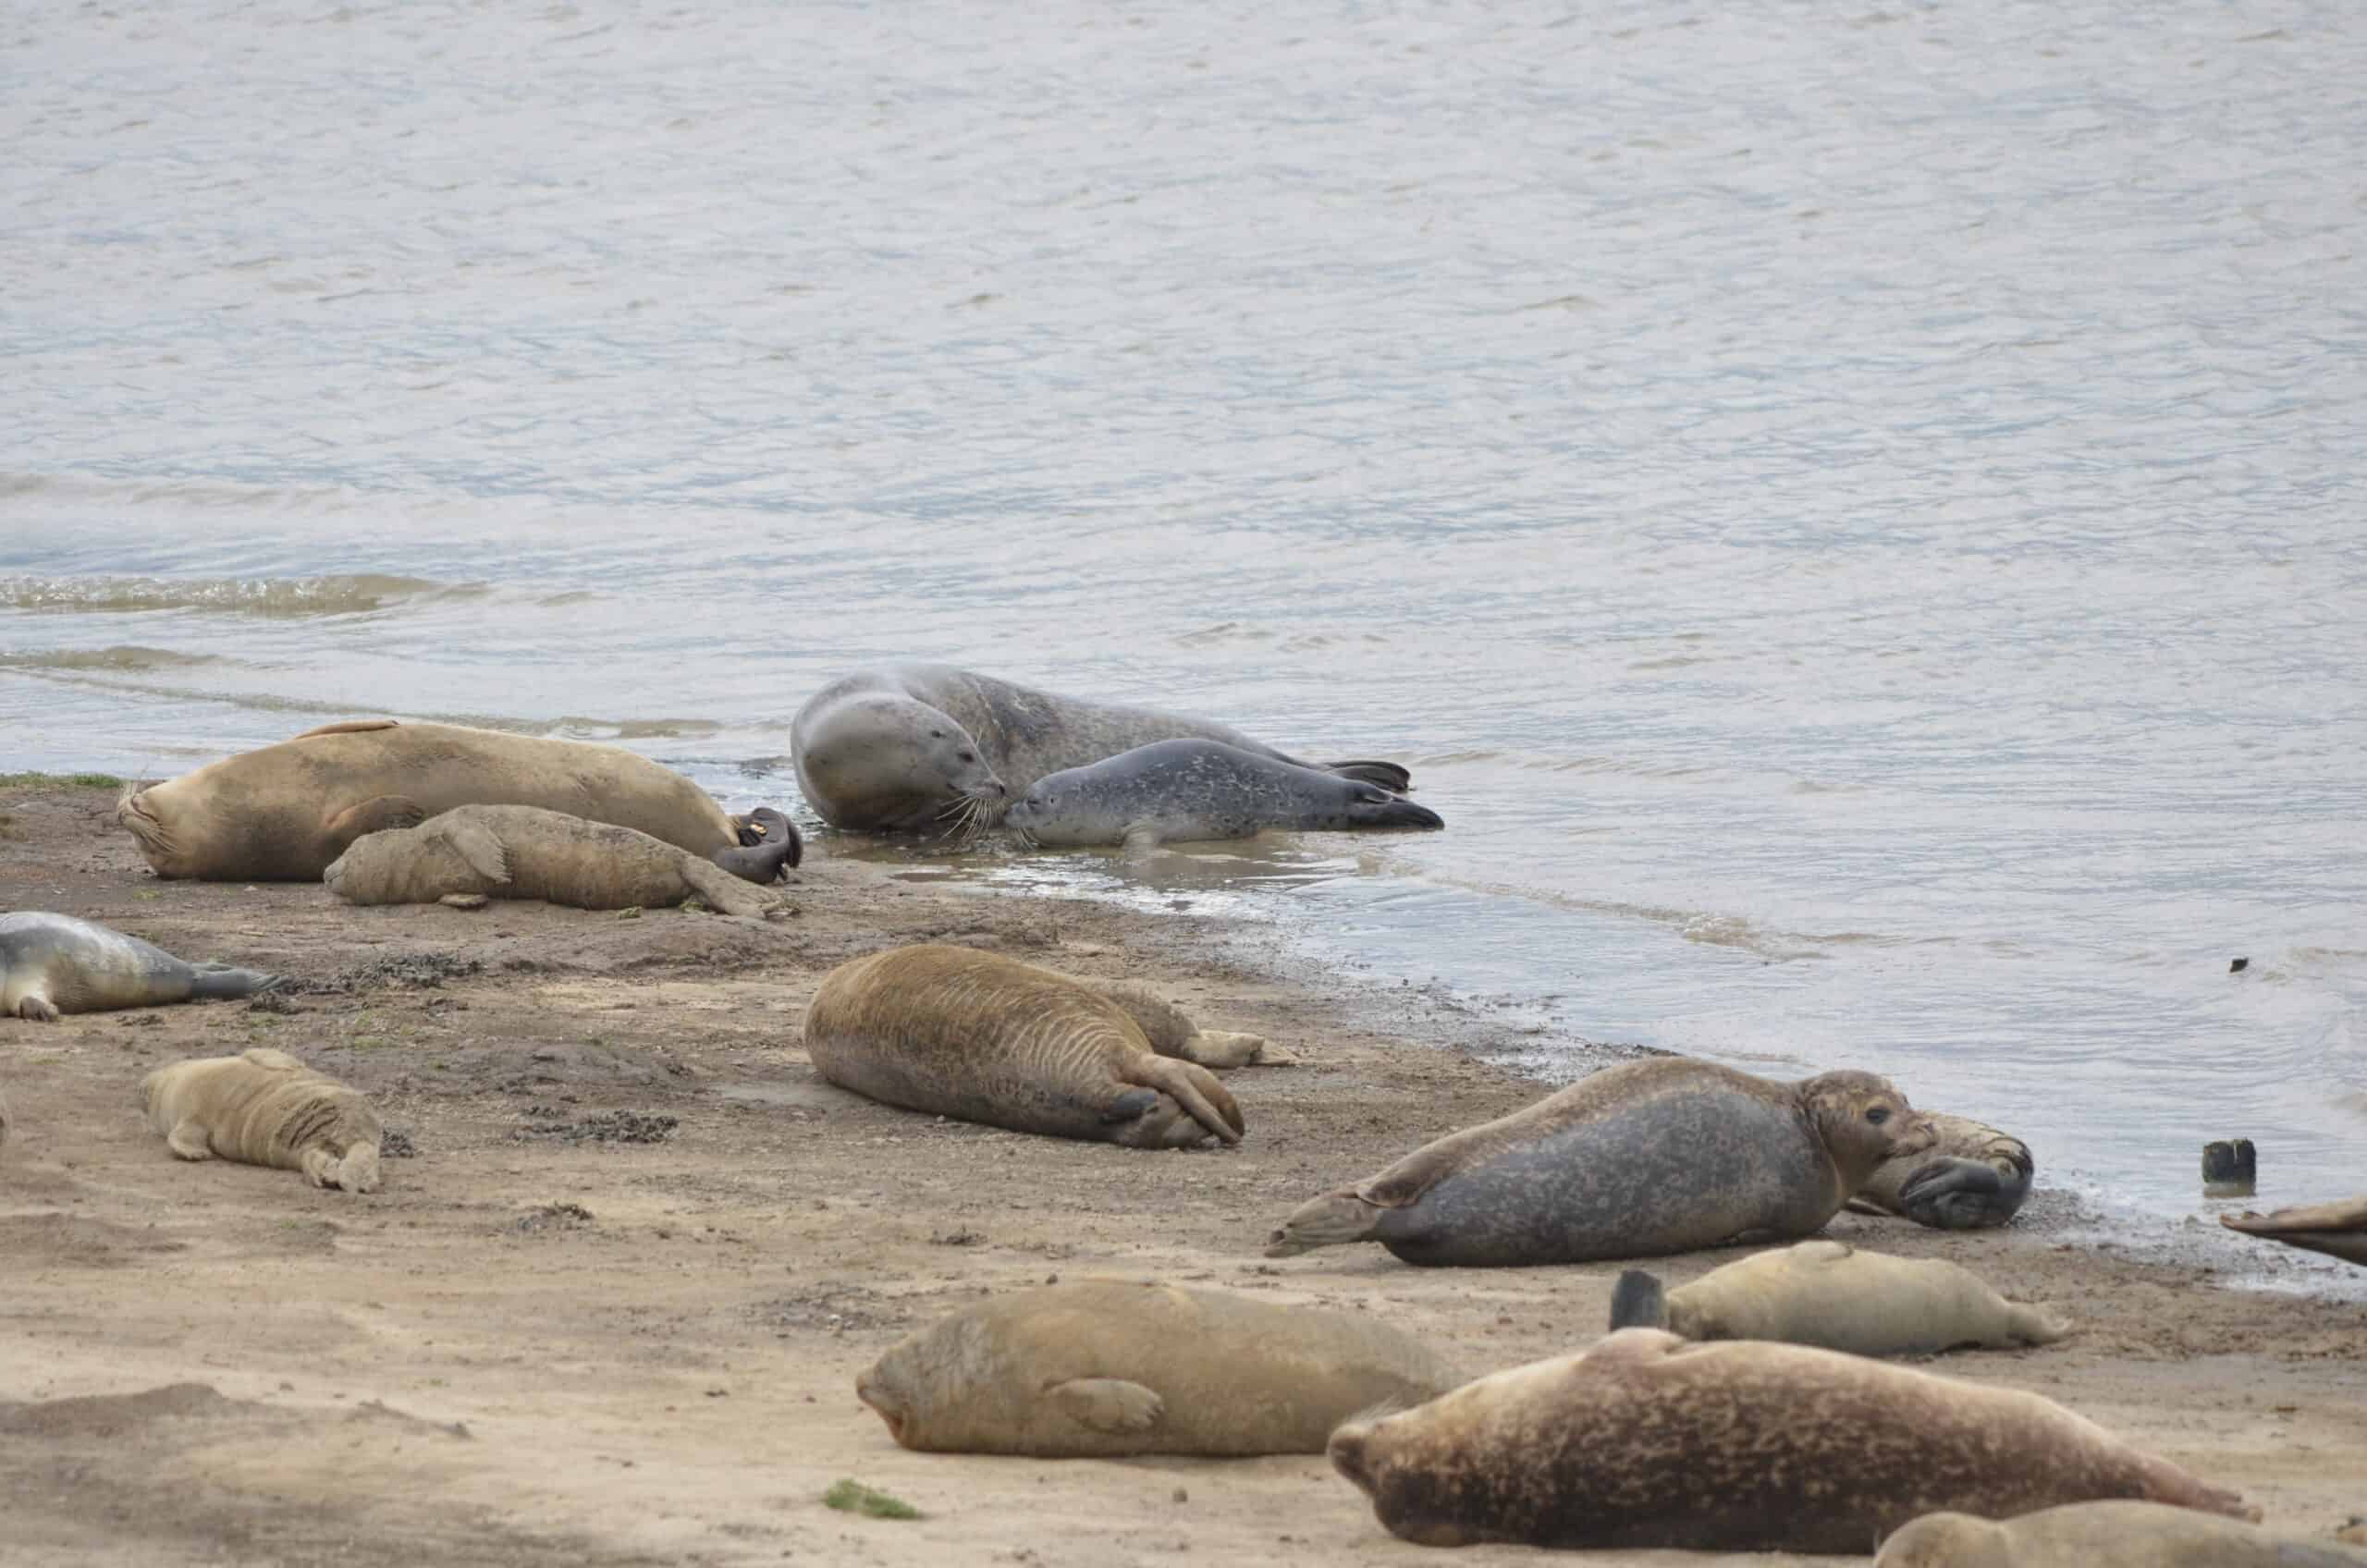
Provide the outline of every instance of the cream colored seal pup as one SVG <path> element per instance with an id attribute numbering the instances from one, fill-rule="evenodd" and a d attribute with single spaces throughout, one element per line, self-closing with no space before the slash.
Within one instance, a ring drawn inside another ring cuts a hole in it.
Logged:
<path id="1" fill-rule="evenodd" d="M 479 896 L 509 900 L 535 900 L 588 910 L 669 906 L 694 895 L 723 913 L 752 918 L 779 917 L 787 912 L 779 900 L 700 857 L 637 830 L 533 807 L 473 805 L 448 810 L 416 827 L 365 834 L 325 870 L 322 880 L 334 896 L 354 904 L 422 903 Z M 773 854 L 786 860 L 791 843 L 767 846 Z"/>
<path id="2" fill-rule="evenodd" d="M 2319 1205 L 2289 1207 L 2263 1214 L 2247 1210 L 2240 1214 L 2221 1214 L 2221 1225 L 2266 1240 L 2367 1266 L 2367 1195 Z"/>
<path id="3" fill-rule="evenodd" d="M 378 1118 L 360 1093 L 276 1049 L 255 1048 L 236 1057 L 190 1060 L 149 1073 L 141 1085 L 146 1118 L 177 1157 L 192 1161 L 215 1158 L 301 1171 L 313 1185 L 369 1193 L 379 1187 L 382 1130 Z"/>
<path id="4" fill-rule="evenodd" d="M 2128 1497 L 2245 1517 L 2240 1501 L 2042 1397 L 1824 1350 L 1755 1341 L 1694 1344 L 1663 1332 L 1637 1328 L 1611 1334 L 1588 1350 L 1484 1377 L 1404 1414 L 1343 1423 L 1328 1446 L 1334 1467 L 1368 1495 L 1381 1525 L 1408 1540 L 1439 1547 L 1498 1541 L 1568 1550 L 1638 1549 L 1860 1554 L 1911 1519 L 1941 1509 L 2005 1517 L 2071 1502 Z"/>
<path id="5" fill-rule="evenodd" d="M 1874 1568 L 2367 1568 L 2367 1557 L 2339 1547 L 2277 1537 L 2250 1524 L 2149 1501 L 2110 1501 L 2060 1506 L 1995 1521 L 1954 1512 L 1927 1514 L 1900 1527 L 1883 1542 Z"/>
<path id="6" fill-rule="evenodd" d="M 1189 1048 L 1197 1035 L 1173 1040 L 1171 1024 L 1155 1019 L 1151 1034 L 1120 999 L 1062 975 L 1000 956 L 955 946 L 922 945 L 894 949 L 843 963 L 825 976 L 806 1011 L 804 1045 L 818 1073 L 834 1084 L 889 1104 L 1022 1131 L 1146 1147 L 1183 1147 L 1211 1137 L 1237 1143 L 1245 1125 L 1232 1095 L 1204 1065 L 1159 1053 Z M 1237 1054 L 1229 1040 L 1220 1060 Z"/>
<path id="7" fill-rule="evenodd" d="M 2028 1197 L 2035 1164 L 2026 1143 L 1972 1119 L 1927 1112 L 1935 1135 L 1930 1150 L 1884 1162 L 1850 1202 L 1852 1210 L 1893 1215 L 1937 1229 L 1974 1229 L 2001 1225 L 2011 1219 Z"/>
<path id="8" fill-rule="evenodd" d="M 1088 1280 L 1004 1294 L 961 1309 L 890 1349 L 857 1378 L 856 1392 L 908 1450 L 1048 1457 L 1115 1457 L 1151 1453 L 1215 1456 L 1320 1452 L 1338 1423 L 1380 1405 L 1406 1406 L 1431 1398 L 1462 1379 L 1427 1347 L 1369 1315 L 1276 1305 L 1225 1292 Z"/>
<path id="9" fill-rule="evenodd" d="M 129 790 L 117 811 L 158 876 L 228 880 L 313 880 L 364 833 L 415 825 L 454 807 L 473 804 L 526 804 L 632 827 L 752 878 L 763 868 L 764 850 L 742 848 L 762 837 L 752 824 L 734 819 L 687 778 L 622 748 L 442 724 L 374 719 L 327 725 L 277 744 L 228 757 L 166 782 Z"/>
<path id="10" fill-rule="evenodd" d="M 2052 1343 L 2069 1330 L 2035 1309 L 2008 1303 L 1968 1269 L 1942 1259 L 1913 1260 L 1859 1250 L 1835 1240 L 1814 1239 L 1726 1264 L 1672 1292 L 1645 1270 L 1624 1272 L 1614 1291 L 1609 1328 L 1662 1328 L 1691 1341 L 1740 1340 L 1779 1341 L 1872 1356 L 1934 1354 L 1962 1346 L 1995 1348 Z"/>
<path id="11" fill-rule="evenodd" d="M 44 912 L 18 912 L 0 916 L 0 1015 L 49 1023 L 66 1014 L 185 1002 L 196 998 L 238 998 L 269 987 L 276 982 L 270 974 L 215 963 L 190 964 L 150 943 L 93 922 Z"/>

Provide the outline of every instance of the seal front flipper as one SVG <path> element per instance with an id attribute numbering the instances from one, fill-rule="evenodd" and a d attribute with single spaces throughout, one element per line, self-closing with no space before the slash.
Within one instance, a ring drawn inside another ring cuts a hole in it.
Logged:
<path id="1" fill-rule="evenodd" d="M 1386 762 L 1365 760 L 1329 762 L 1323 765 L 1325 770 L 1378 786 L 1394 793 L 1406 793 L 1412 789 L 1410 772 L 1402 766 Z"/>
<path id="2" fill-rule="evenodd" d="M 481 823 L 470 821 L 454 822 L 448 815 L 431 832 L 463 861 L 476 874 L 496 887 L 506 887 L 513 882 L 507 848 L 497 837 Z"/>
<path id="3" fill-rule="evenodd" d="M 181 1158 L 193 1161 L 210 1160 L 214 1156 L 207 1128 L 194 1117 L 186 1117 L 177 1122 L 167 1135 L 167 1146 L 173 1154 Z"/>
<path id="4" fill-rule="evenodd" d="M 17 1016 L 24 1021 L 52 1023 L 58 1021 L 61 1011 L 49 998 L 36 993 L 28 993 L 21 998 L 16 1007 Z"/>
<path id="5" fill-rule="evenodd" d="M 1160 842 L 1157 827 L 1147 822 L 1137 822 L 1127 826 L 1121 841 L 1122 857 L 1131 860 L 1146 857 L 1157 850 Z"/>
<path id="6" fill-rule="evenodd" d="M 300 733 L 290 740 L 299 740 L 325 736 L 377 731 L 399 727 L 399 721 L 392 718 L 342 721 L 322 726 Z"/>
<path id="7" fill-rule="evenodd" d="M 1164 1402 L 1157 1392 L 1142 1384 L 1117 1378 L 1075 1378 L 1051 1385 L 1044 1393 L 1063 1415 L 1092 1430 L 1113 1434 L 1141 1432 L 1152 1427 L 1164 1413 Z"/>
<path id="8" fill-rule="evenodd" d="M 1633 1328 L 1668 1329 L 1669 1316 L 1664 1284 L 1650 1272 L 1633 1269 L 1623 1271 L 1616 1283 L 1610 1308 L 1609 1331 Z"/>
<path id="9" fill-rule="evenodd" d="M 385 829 L 414 827 L 426 819 L 428 815 L 417 802 L 405 796 L 386 795 L 365 800 L 336 815 L 324 824 L 324 832 L 340 851 L 365 834 Z"/>

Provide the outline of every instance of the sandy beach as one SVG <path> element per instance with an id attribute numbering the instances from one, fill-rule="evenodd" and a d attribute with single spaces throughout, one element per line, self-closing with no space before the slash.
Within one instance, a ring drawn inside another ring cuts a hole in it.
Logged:
<path id="1" fill-rule="evenodd" d="M 1261 1240 L 1295 1203 L 1442 1133 L 1531 1101 L 1541 1086 L 1473 1058 L 1489 1025 L 1434 996 L 1275 973 L 1251 930 L 1199 915 L 983 892 L 816 850 L 790 890 L 796 916 L 771 927 L 668 910 L 630 918 L 544 906 L 346 908 L 316 886 L 159 883 L 112 820 L 113 790 L 38 781 L 0 788 L 0 908 L 55 910 L 102 921 L 190 957 L 274 970 L 293 984 L 261 999 L 79 1016 L 51 1025 L 0 1020 L 0 1079 L 14 1117 L 0 1159 L 0 1562 L 35 1563 L 928 1563 L 1416 1562 L 1436 1555 L 1392 1539 L 1319 1456 L 1237 1461 L 1042 1462 L 908 1453 L 852 1396 L 855 1373 L 901 1335 L 987 1292 L 1090 1275 L 1202 1284 L 1386 1316 L 1478 1373 L 1584 1346 L 1600 1332 L 1616 1265 L 1488 1271 L 1416 1270 L 1368 1246 L 1268 1262 Z M 2358 1305 L 2226 1288 L 2207 1273 L 2068 1241 L 2079 1216 L 2044 1181 L 2013 1228 L 1967 1236 L 1845 1215 L 1830 1233 L 1907 1256 L 1956 1257 L 2016 1299 L 2049 1304 L 2081 1328 L 2059 1347 L 1948 1355 L 1940 1370 L 2044 1393 L 2261 1505 L 2271 1527 L 2321 1540 L 2367 1508 L 2367 1329 Z M 1028 1136 L 888 1109 L 819 1083 L 801 1049 L 801 1012 L 821 974 L 848 957 L 918 939 L 969 943 L 1069 972 L 1148 982 L 1210 1026 L 1259 1032 L 1297 1060 L 1229 1075 L 1250 1127 L 1238 1149 L 1159 1155 Z M 263 1045 L 282 1047 L 367 1091 L 413 1150 L 367 1198 L 311 1190 L 294 1173 L 174 1160 L 137 1115 L 138 1081 L 157 1064 Z M 922 1511 L 913 1522 L 853 1517 L 819 1501 L 843 1476 L 888 1490 Z M 1488 1547 L 1456 1554 L 1458 1565 L 1535 1561 L 1535 1552 Z M 1665 1259 L 1675 1282 L 1739 1254 Z M 1589 1562 L 1708 1562 L 1648 1552 Z"/>

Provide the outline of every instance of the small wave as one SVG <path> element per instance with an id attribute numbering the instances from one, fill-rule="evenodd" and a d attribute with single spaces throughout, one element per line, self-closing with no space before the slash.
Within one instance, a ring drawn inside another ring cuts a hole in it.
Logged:
<path id="1" fill-rule="evenodd" d="M 693 718 L 676 718 L 616 720 L 570 716 L 531 730 L 522 723 L 506 722 L 502 727 L 567 739 L 608 741 L 620 740 L 708 738 L 719 733 L 723 727 L 718 722 Z"/>
<path id="2" fill-rule="evenodd" d="M 279 618 L 337 615 L 374 611 L 399 602 L 479 595 L 488 591 L 483 584 L 456 584 L 404 576 L 367 573 L 290 578 L 49 577 L 22 575 L 0 579 L 0 606 L 27 611 L 58 613 L 112 613 L 181 610 Z"/>
<path id="3" fill-rule="evenodd" d="M 119 644 L 98 649 L 46 650 L 23 653 L 0 654 L 0 668 L 40 669 L 132 672 L 230 662 L 216 655 L 183 652 L 132 644 Z"/>

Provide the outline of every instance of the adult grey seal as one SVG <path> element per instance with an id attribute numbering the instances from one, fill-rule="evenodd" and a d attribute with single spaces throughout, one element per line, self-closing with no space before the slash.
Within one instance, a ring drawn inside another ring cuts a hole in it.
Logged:
<path id="1" fill-rule="evenodd" d="M 1883 1160 L 1925 1146 L 1931 1133 L 1887 1079 L 1861 1072 L 1833 1072 L 1795 1083 L 1773 1082 L 1706 1061 L 1667 1057 L 1606 1068 L 1515 1114 L 1438 1139 L 1367 1180 L 1302 1205 L 1269 1239 L 1269 1257 L 1369 1238 L 1410 1264 L 1474 1266 L 1568 1263 L 1675 1253 L 1751 1238 L 1784 1239 L 1818 1231 Z"/>
<path id="2" fill-rule="evenodd" d="M 1915 1517 L 1942 1509 L 2004 1517 L 2066 1503 L 2126 1497 L 2255 1519 L 2239 1500 L 2043 1397 L 1810 1347 L 1755 1341 L 1695 1344 L 1648 1328 L 1616 1331 L 1586 1351 L 1487 1376 L 1404 1414 L 1343 1424 L 1328 1446 L 1334 1467 L 1368 1494 L 1380 1523 L 1401 1537 L 1436 1547 L 1498 1541 L 1568 1550 L 1641 1549 L 1858 1554 Z"/>
<path id="3" fill-rule="evenodd" d="M 1216 1456 L 1321 1452 L 1333 1427 L 1359 1412 L 1420 1403 L 1462 1380 L 1425 1345 L 1367 1315 L 1280 1305 L 1225 1292 L 1089 1280 L 1004 1294 L 963 1308 L 889 1349 L 856 1380 L 857 1396 L 878 1414 L 898 1443 L 912 1450 L 1055 1457 L 1115 1457 L 1152 1453 Z"/>
<path id="4" fill-rule="evenodd" d="M 0 916 L 0 1015 L 50 1023 L 61 1015 L 181 1002 L 196 998 L 237 998 L 272 986 L 275 976 L 219 963 L 189 963 L 152 944 L 90 921 L 45 912 L 18 912 Z"/>
<path id="5" fill-rule="evenodd" d="M 805 1011 L 805 1045 L 815 1068 L 828 1081 L 888 1104 L 1032 1133 L 1148 1147 L 1184 1147 L 1210 1137 L 1237 1143 L 1245 1126 L 1230 1091 L 1203 1065 L 1158 1054 L 1159 1043 L 1116 998 L 1049 971 L 960 946 L 920 945 L 889 949 L 840 965 L 824 977 Z"/>
<path id="6" fill-rule="evenodd" d="M 2008 1222 L 2024 1203 L 2031 1184 L 2035 1163 L 2026 1143 L 1970 1118 L 1927 1112 L 1935 1138 L 1930 1150 L 1884 1162 L 1851 1201 L 1852 1210 L 1907 1218 L 1927 1227 L 1952 1230 L 1994 1227 Z"/>
<path id="7" fill-rule="evenodd" d="M 533 899 L 589 910 L 669 906 L 694 895 L 723 913 L 753 918 L 779 917 L 787 912 L 779 900 L 700 857 L 637 830 L 533 807 L 473 805 L 453 808 L 415 827 L 364 834 L 324 871 L 323 881 L 334 896 L 354 904 L 417 903 L 472 898 Z M 777 864 L 788 860 L 794 840 L 779 840 L 762 846 Z"/>
<path id="8" fill-rule="evenodd" d="M 1379 786 L 1204 739 L 1154 741 L 1086 766 L 1061 770 L 1034 782 L 1008 809 L 1003 822 L 1037 844 L 1053 848 L 1122 844 L 1143 850 L 1165 841 L 1202 841 L 1249 838 L 1265 829 L 1439 828 L 1445 826 L 1438 815 Z"/>
<path id="9" fill-rule="evenodd" d="M 1830 1239 L 1813 1239 L 1730 1263 L 1671 1292 L 1646 1270 L 1625 1271 L 1614 1289 L 1609 1328 L 1662 1328 L 1692 1341 L 1760 1340 L 1810 1345 L 1868 1356 L 1929 1355 L 1965 1346 L 1993 1348 L 2048 1344 L 2065 1337 L 2068 1328 L 2033 1308 L 2006 1302 L 1973 1273 L 1948 1260 L 1902 1258 L 1866 1251 Z"/>
<path id="10" fill-rule="evenodd" d="M 2335 1546 L 2276 1536 L 2248 1523 L 2152 1501 L 2108 1501 L 2068 1504 L 1996 1521 L 1951 1511 L 1926 1514 L 1902 1526 L 1883 1541 L 1873 1568 L 2367 1568 L 2367 1556 Z"/>
<path id="11" fill-rule="evenodd" d="M 362 1094 L 276 1049 L 255 1048 L 238 1056 L 187 1060 L 153 1071 L 142 1083 L 143 1107 L 152 1128 L 164 1135 L 172 1153 L 190 1161 L 214 1158 L 301 1171 L 313 1185 L 359 1193 L 374 1192 L 379 1184 L 382 1128 Z"/>
<path id="12" fill-rule="evenodd" d="M 2288 1207 L 2264 1214 L 2252 1211 L 2219 1215 L 2223 1226 L 2264 1239 L 2367 1267 L 2367 1195 L 2319 1205 Z"/>
<path id="13" fill-rule="evenodd" d="M 471 804 L 527 804 L 635 828 L 754 881 L 777 876 L 780 865 L 747 819 L 734 819 L 687 778 L 622 748 L 440 724 L 374 719 L 326 725 L 283 742 L 227 758 L 165 782 L 129 790 L 117 812 L 158 876 L 225 880 L 313 880 L 363 833 L 416 825 L 453 807 Z"/>
<path id="14" fill-rule="evenodd" d="M 1049 774 L 1092 764 L 1153 741 L 1173 739 L 1208 739 L 1280 762 L 1306 766 L 1220 723 L 1161 711 L 1062 696 L 942 665 L 914 663 L 859 671 L 833 682 L 806 701 L 792 719 L 791 749 L 805 800 L 834 827 L 871 831 L 965 831 L 998 823 L 1007 804 Z M 1405 768 L 1381 761 L 1325 764 L 1329 770 L 1402 793 L 1411 783 Z"/>

